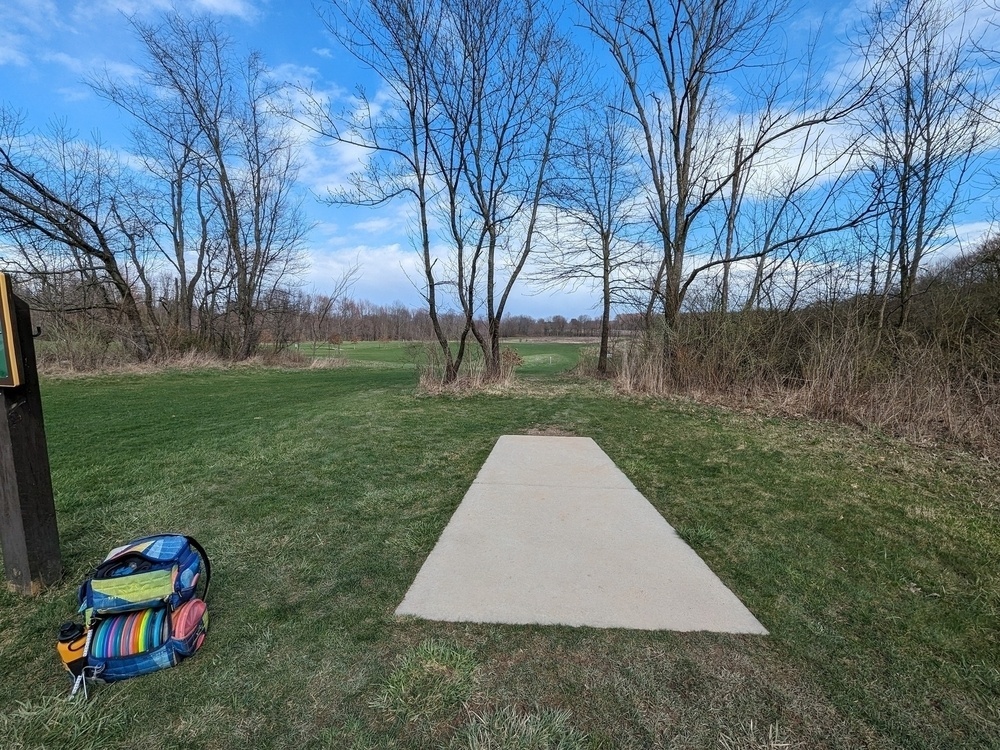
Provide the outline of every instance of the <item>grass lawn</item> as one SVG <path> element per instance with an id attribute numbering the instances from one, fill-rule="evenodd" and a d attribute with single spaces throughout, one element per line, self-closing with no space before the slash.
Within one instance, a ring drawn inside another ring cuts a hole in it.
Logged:
<path id="1" fill-rule="evenodd" d="M 421 342 L 413 342 L 391 341 L 387 342 L 371 341 L 360 341 L 356 343 L 346 342 L 338 345 L 334 344 L 305 342 L 298 346 L 298 352 L 309 357 L 333 357 L 361 363 L 375 363 L 387 366 L 413 368 L 420 359 L 425 344 Z"/>
<path id="2" fill-rule="evenodd" d="M 430 398 L 414 394 L 414 372 L 405 367 L 185 372 L 43 382 L 43 391 L 66 581 L 34 599 L 0 591 L 0 662 L 8 667 L 0 688 L 0 748 L 724 748 L 996 748 L 1000 743 L 1000 475 L 996 466 L 965 455 L 920 449 L 830 425 L 762 418 L 687 404 L 622 398 L 600 385 L 543 375 L 550 355 L 541 350 L 521 353 L 543 371 L 512 394 Z M 768 637 L 441 623 L 395 618 L 393 612 L 499 435 L 550 430 L 593 437 L 771 632 Z M 112 546 L 137 535 L 169 530 L 191 533 L 213 556 L 210 634 L 201 652 L 178 668 L 91 691 L 89 703 L 66 703 L 69 683 L 54 654 L 55 630 L 75 612 L 75 586 Z"/>
<path id="3" fill-rule="evenodd" d="M 425 352 L 429 345 L 421 342 L 383 342 L 364 341 L 356 343 L 346 342 L 339 345 L 303 343 L 298 350 L 306 356 L 333 357 L 356 362 L 392 367 L 413 368 L 426 359 Z M 572 368 L 577 364 L 583 344 L 529 340 L 507 339 L 502 346 L 517 351 L 525 361 L 518 371 L 521 377 L 547 376 L 564 372 Z M 470 338 L 467 356 L 471 359 L 482 358 L 477 343 Z"/>

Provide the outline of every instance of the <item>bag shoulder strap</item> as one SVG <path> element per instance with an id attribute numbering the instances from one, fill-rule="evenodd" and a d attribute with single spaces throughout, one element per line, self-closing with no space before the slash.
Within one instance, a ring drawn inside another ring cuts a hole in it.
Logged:
<path id="1" fill-rule="evenodd" d="M 190 536 L 186 536 L 187 541 L 193 546 L 204 562 L 205 568 L 205 588 L 201 598 L 205 600 L 207 599 L 211 577 L 211 562 L 206 552 L 202 546 L 197 540 Z"/>

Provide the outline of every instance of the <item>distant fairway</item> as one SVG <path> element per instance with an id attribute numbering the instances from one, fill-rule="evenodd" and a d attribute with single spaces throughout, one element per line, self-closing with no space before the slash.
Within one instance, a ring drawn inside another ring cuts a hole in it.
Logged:
<path id="1" fill-rule="evenodd" d="M 320 357 L 332 357 L 367 363 L 377 363 L 388 366 L 413 368 L 426 359 L 428 347 L 437 346 L 431 342 L 381 342 L 364 341 L 356 343 L 346 342 L 339 345 L 303 343 L 297 348 L 302 355 Z M 503 347 L 515 350 L 524 358 L 525 364 L 517 369 L 517 374 L 523 376 L 546 376 L 570 371 L 578 364 L 581 350 L 588 345 L 583 343 L 540 341 L 526 341 L 512 339 L 504 341 Z M 469 341 L 466 357 L 473 362 L 481 358 L 480 346 L 473 340 Z"/>
<path id="2" fill-rule="evenodd" d="M 525 364 L 517 370 L 518 374 L 543 376 L 556 374 L 572 370 L 579 362 L 581 351 L 589 346 L 584 344 L 560 342 L 508 340 L 504 342 L 504 347 L 517 351 L 525 360 Z"/>
<path id="3" fill-rule="evenodd" d="M 364 363 L 378 363 L 389 366 L 400 367 L 414 367 L 421 357 L 425 345 L 419 342 L 391 341 L 387 342 L 369 341 L 360 341 L 356 343 L 348 342 L 336 344 L 304 342 L 296 348 L 303 356 L 329 357 L 338 358 Z"/>

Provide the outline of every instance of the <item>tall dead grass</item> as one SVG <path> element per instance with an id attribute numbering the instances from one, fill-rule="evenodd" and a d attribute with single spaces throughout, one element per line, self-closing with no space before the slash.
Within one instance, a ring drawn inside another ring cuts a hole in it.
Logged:
<path id="1" fill-rule="evenodd" d="M 803 368 L 803 385 L 788 394 L 790 405 L 812 416 L 872 427 L 918 440 L 955 442 L 1000 457 L 1000 382 L 997 378 L 968 367 L 939 341 L 922 342 L 911 337 L 897 335 L 878 338 L 874 334 L 854 330 L 838 337 L 829 336 L 813 342 Z"/>
<path id="2" fill-rule="evenodd" d="M 843 422 L 890 433 L 919 442 L 948 442 L 992 456 L 1000 456 L 1000 352 L 970 359 L 967 348 L 956 346 L 954 341 L 886 329 L 881 332 L 859 320 L 787 315 L 754 314 L 686 319 L 670 336 L 656 329 L 620 346 L 615 383 L 622 392 L 637 394 L 675 394 L 732 406 Z"/>
<path id="3" fill-rule="evenodd" d="M 477 347 L 468 349 L 463 359 L 457 378 L 448 383 L 446 377 L 446 365 L 443 353 L 439 345 L 435 342 L 424 344 L 416 354 L 415 361 L 419 376 L 419 391 L 429 395 L 449 393 L 496 392 L 506 392 L 515 387 L 515 373 L 518 366 L 524 365 L 524 360 L 516 351 L 509 349 L 501 350 L 500 373 L 489 373 L 481 350 Z"/>
<path id="4" fill-rule="evenodd" d="M 322 368 L 343 366 L 345 361 L 332 358 L 315 360 L 291 350 L 284 350 L 280 352 L 265 351 L 245 360 L 232 360 L 210 352 L 192 350 L 182 353 L 160 354 L 140 362 L 125 356 L 80 359 L 63 356 L 37 356 L 39 370 L 44 376 L 62 379 L 92 376 L 98 374 L 133 374 L 137 375 L 154 374 L 170 370 L 176 371 L 249 369 L 269 367 L 290 368 Z"/>

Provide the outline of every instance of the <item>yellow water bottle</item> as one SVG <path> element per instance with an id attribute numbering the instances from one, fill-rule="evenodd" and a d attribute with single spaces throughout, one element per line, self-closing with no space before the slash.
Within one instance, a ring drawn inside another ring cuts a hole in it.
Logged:
<path id="1" fill-rule="evenodd" d="M 76 678 L 81 674 L 86 661 L 84 654 L 86 642 L 86 635 L 83 626 L 75 622 L 65 622 L 60 626 L 57 647 L 60 658 L 65 668 Z"/>

